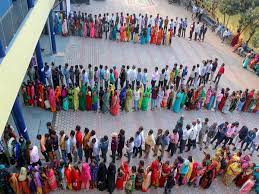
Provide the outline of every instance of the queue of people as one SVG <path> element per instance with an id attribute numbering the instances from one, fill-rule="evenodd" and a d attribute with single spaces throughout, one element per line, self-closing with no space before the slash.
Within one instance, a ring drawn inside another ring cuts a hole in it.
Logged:
<path id="1" fill-rule="evenodd" d="M 30 141 L 25 141 L 22 137 L 18 137 L 11 126 L 7 125 L 4 131 L 3 141 L 1 141 L 0 190 L 6 193 L 38 193 L 48 193 L 59 188 L 77 191 L 82 190 L 91 190 L 96 188 L 100 191 L 107 190 L 110 194 L 116 189 L 131 193 L 135 190 L 147 192 L 149 187 L 164 188 L 164 193 L 169 194 L 173 189 L 174 185 L 188 185 L 205 189 L 209 188 L 217 176 L 221 175 L 223 183 L 228 186 L 234 183 L 240 188 L 239 194 L 248 193 L 255 187 L 257 193 L 259 189 L 259 167 L 254 164 L 250 156 L 254 151 L 258 151 L 259 146 L 257 128 L 249 129 L 245 126 L 240 128 L 238 122 L 210 123 L 209 118 L 193 120 L 190 124 L 181 116 L 172 131 L 159 129 L 155 132 L 151 129 L 146 134 L 143 126 L 136 130 L 135 135 L 126 140 L 125 131 L 122 129 L 117 132 L 113 132 L 110 137 L 106 135 L 99 137 L 96 131 L 85 128 L 83 132 L 81 126 L 77 126 L 67 134 L 62 130 L 58 133 L 53 127 L 51 123 L 47 123 L 48 133 L 36 135 L 40 145 L 40 150 Z M 195 161 L 191 155 L 186 159 L 181 156 L 181 152 L 188 152 L 192 149 L 196 149 L 196 143 L 205 155 L 202 161 Z M 141 157 L 144 151 L 144 158 L 148 158 L 152 149 L 154 161 L 146 165 L 144 160 L 139 160 L 139 165 L 130 167 L 132 157 Z M 9 165 L 15 165 L 21 171 L 17 173 L 6 170 Z M 175 160 L 172 164 L 164 158 L 167 151 L 169 158 L 178 153 Z M 212 156 L 206 152 L 210 143 L 216 153 Z M 107 156 L 110 146 L 111 160 L 107 169 L 106 164 L 109 160 Z M 115 160 L 121 160 L 117 169 L 115 165 Z M 40 151 L 45 158 L 40 160 Z M 247 149 L 251 151 L 250 155 L 245 153 Z M 179 149 L 179 153 L 175 152 Z M 237 149 L 237 152 L 232 152 Z"/>
<path id="2" fill-rule="evenodd" d="M 53 112 L 64 110 L 98 111 L 104 113 L 110 113 L 115 116 L 119 114 L 120 110 L 128 112 L 133 108 L 134 111 L 142 111 L 162 109 L 168 109 L 178 113 L 181 109 L 190 110 L 199 110 L 203 108 L 209 110 L 220 111 L 223 113 L 228 113 L 236 110 L 240 112 L 258 112 L 259 102 L 259 92 L 254 90 L 236 91 L 230 92 L 229 88 L 218 89 L 218 83 L 225 71 L 223 63 L 219 68 L 217 60 L 204 60 L 201 65 L 194 65 L 190 70 L 182 65 L 175 63 L 172 69 L 167 65 L 159 71 L 157 66 L 150 75 L 146 68 L 142 69 L 133 65 L 133 67 L 122 65 L 119 71 L 115 65 L 111 68 L 102 65 L 93 67 L 90 63 L 86 69 L 82 66 L 69 66 L 67 63 L 63 68 L 61 65 L 57 67 L 53 62 L 50 66 L 45 63 L 45 69 L 46 83 L 44 84 L 38 81 L 39 78 L 37 69 L 30 67 L 28 70 L 29 79 L 27 83 L 24 82 L 21 87 L 24 104 L 28 106 L 37 106 L 45 109 L 49 109 Z"/>
<path id="3" fill-rule="evenodd" d="M 152 44 L 169 46 L 172 42 L 172 37 L 176 36 L 185 38 L 188 25 L 187 18 L 179 18 L 171 19 L 167 16 L 163 17 L 158 13 L 156 17 L 146 14 L 126 14 L 122 13 L 111 14 L 107 13 L 96 15 L 78 12 L 73 12 L 69 13 L 68 17 L 62 13 L 56 13 L 54 20 L 54 29 L 55 33 L 65 36 L 70 35 L 93 38 L 101 38 L 105 37 L 105 39 L 116 40 L 122 42 L 131 42 L 145 44 Z M 203 24 L 199 21 L 195 22 L 194 18 L 190 25 L 189 36 L 189 40 L 197 40 L 204 41 L 207 30 L 207 25 Z"/>

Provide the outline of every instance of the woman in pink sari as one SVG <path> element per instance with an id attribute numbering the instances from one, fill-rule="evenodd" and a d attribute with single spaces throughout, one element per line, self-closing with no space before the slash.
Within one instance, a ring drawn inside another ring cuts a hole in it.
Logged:
<path id="1" fill-rule="evenodd" d="M 110 111 L 113 116 L 114 116 L 118 115 L 120 106 L 120 99 L 119 99 L 117 91 L 115 91 L 113 96 L 111 98 L 111 106 Z"/>
<path id="2" fill-rule="evenodd" d="M 88 163 L 83 162 L 82 167 L 81 173 L 82 189 L 90 190 L 89 189 L 91 179 L 90 168 L 88 164 Z"/>
<path id="3" fill-rule="evenodd" d="M 51 110 L 51 112 L 56 112 L 56 106 L 55 93 L 53 88 L 49 87 L 48 88 L 48 98 Z"/>
<path id="4" fill-rule="evenodd" d="M 239 191 L 238 194 L 249 194 L 253 187 L 255 183 L 255 178 L 254 176 L 252 177 L 246 181 Z"/>
<path id="5" fill-rule="evenodd" d="M 86 39 L 87 35 L 87 24 L 85 20 L 83 28 L 83 37 L 85 37 Z"/>
<path id="6" fill-rule="evenodd" d="M 205 106 L 208 110 L 208 106 L 210 102 L 210 99 L 212 95 L 212 90 L 211 86 L 210 86 L 207 91 L 206 94 L 206 98 L 204 107 Z"/>
<path id="7" fill-rule="evenodd" d="M 125 38 L 125 34 L 124 31 L 125 33 L 125 28 L 123 24 L 120 28 L 120 41 L 123 42 L 124 42 L 126 37 Z"/>
<path id="8" fill-rule="evenodd" d="M 65 19 L 64 18 L 62 25 L 62 34 L 63 36 L 67 36 L 68 34 L 67 20 Z"/>
<path id="9" fill-rule="evenodd" d="M 90 38 L 94 38 L 95 34 L 94 24 L 91 22 L 90 25 Z"/>

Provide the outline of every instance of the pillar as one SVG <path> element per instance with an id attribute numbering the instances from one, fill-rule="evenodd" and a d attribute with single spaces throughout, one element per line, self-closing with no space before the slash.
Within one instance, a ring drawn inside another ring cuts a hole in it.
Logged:
<path id="1" fill-rule="evenodd" d="M 53 19 L 52 12 L 50 12 L 48 20 L 50 29 L 51 40 L 52 50 L 53 54 L 56 54 L 57 52 L 56 46 L 55 33 L 53 27 Z"/>
<path id="2" fill-rule="evenodd" d="M 43 61 L 41 51 L 40 43 L 38 40 L 38 42 L 35 49 L 37 62 L 38 68 L 40 79 L 40 80 L 44 85 L 46 81 L 45 80 L 45 75 Z"/>
<path id="3" fill-rule="evenodd" d="M 14 103 L 12 110 L 12 112 L 11 112 L 17 129 L 20 136 L 24 137 L 27 140 L 29 140 L 29 136 L 27 130 L 27 128 L 25 124 L 21 109 L 19 102 L 19 100 L 18 96 L 17 96 Z"/>
<path id="4" fill-rule="evenodd" d="M 59 0 L 60 11 L 63 11 L 63 0 Z"/>
<path id="5" fill-rule="evenodd" d="M 34 6 L 34 0 L 27 0 L 27 4 L 29 9 L 33 8 Z"/>
<path id="6" fill-rule="evenodd" d="M 2 58 L 6 56 L 5 49 L 3 44 L 1 40 L 0 41 L 0 58 Z"/>

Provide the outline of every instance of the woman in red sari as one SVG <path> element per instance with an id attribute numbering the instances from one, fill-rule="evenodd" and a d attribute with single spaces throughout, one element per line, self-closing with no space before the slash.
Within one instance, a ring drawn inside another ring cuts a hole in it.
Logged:
<path id="1" fill-rule="evenodd" d="M 30 81 L 26 88 L 26 91 L 29 98 L 28 103 L 30 106 L 34 106 L 34 101 L 35 93 L 34 86 Z"/>
<path id="2" fill-rule="evenodd" d="M 57 110 L 61 110 L 61 90 L 59 86 L 57 86 L 55 90 L 55 98 L 56 102 Z"/>
<path id="3" fill-rule="evenodd" d="M 116 188 L 119 190 L 123 190 L 125 181 L 124 182 L 124 177 L 125 175 L 122 169 L 121 170 L 121 166 L 118 170 L 117 175 L 116 184 Z"/>
<path id="4" fill-rule="evenodd" d="M 163 28 L 160 28 L 158 32 L 156 44 L 158 45 L 162 45 L 161 44 L 163 37 Z"/>
<path id="5" fill-rule="evenodd" d="M 159 187 L 164 187 L 165 185 L 165 181 L 166 183 L 167 178 L 171 171 L 171 167 L 168 160 L 167 162 L 166 160 L 166 162 L 162 164 L 161 171 L 161 175 L 159 181 Z"/>
<path id="6" fill-rule="evenodd" d="M 87 111 L 91 111 L 92 107 L 92 93 L 91 88 L 92 87 L 88 86 L 86 94 L 86 109 Z"/>
<path id="7" fill-rule="evenodd" d="M 73 188 L 76 192 L 77 191 L 81 189 L 81 173 L 78 167 L 79 166 L 75 166 L 72 170 L 72 179 L 73 183 L 72 186 L 73 184 Z"/>
<path id="8" fill-rule="evenodd" d="M 117 91 L 115 91 L 113 96 L 111 98 L 111 104 L 110 111 L 113 116 L 115 116 L 119 114 L 120 103 L 120 99 L 119 99 Z"/>
<path id="9" fill-rule="evenodd" d="M 247 112 L 250 104 L 253 99 L 254 94 L 255 90 L 253 90 L 255 89 L 251 90 L 248 94 L 245 102 L 242 109 L 243 112 Z"/>
<path id="10" fill-rule="evenodd" d="M 56 112 L 56 105 L 55 94 L 54 89 L 49 86 L 48 89 L 48 98 L 51 110 L 51 112 Z"/>
<path id="11" fill-rule="evenodd" d="M 151 175 L 151 186 L 152 184 L 155 188 L 159 186 L 160 171 L 161 163 L 161 158 L 160 156 L 154 161 L 153 161 L 150 167 Z"/>
<path id="12" fill-rule="evenodd" d="M 222 111 L 223 108 L 228 97 L 228 93 L 225 93 L 220 102 L 218 106 L 218 110 L 221 111 Z"/>
<path id="13" fill-rule="evenodd" d="M 44 109 L 45 105 L 44 103 L 45 99 L 44 96 L 45 98 L 45 88 L 43 84 L 41 83 L 39 83 L 38 88 L 39 97 L 38 101 L 39 99 L 38 104 L 39 106 Z"/>
<path id="14" fill-rule="evenodd" d="M 67 186 L 68 189 L 71 190 L 72 190 L 72 167 L 68 164 L 65 168 L 64 173 Z"/>
<path id="15" fill-rule="evenodd" d="M 200 93 L 202 89 L 200 86 L 194 93 L 192 97 L 190 106 L 190 110 L 194 110 L 196 107 L 197 101 L 198 103 L 198 98 L 200 95 Z"/>
<path id="16" fill-rule="evenodd" d="M 239 30 L 238 29 L 237 33 L 233 38 L 231 42 L 231 46 L 234 47 L 239 41 L 240 34 L 241 34 Z"/>
<path id="17" fill-rule="evenodd" d="M 124 42 L 126 37 L 124 31 L 125 33 L 125 28 L 123 24 L 120 28 L 120 41 L 123 42 Z"/>

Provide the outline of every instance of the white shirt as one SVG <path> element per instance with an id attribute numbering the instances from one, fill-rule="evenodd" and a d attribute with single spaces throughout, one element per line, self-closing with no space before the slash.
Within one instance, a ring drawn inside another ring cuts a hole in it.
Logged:
<path id="1" fill-rule="evenodd" d="M 104 80 L 109 80 L 110 76 L 110 73 L 108 68 L 104 73 Z"/>
<path id="2" fill-rule="evenodd" d="M 201 29 L 200 24 L 197 24 L 195 27 L 194 31 L 197 33 L 200 33 L 200 27 Z"/>
<path id="3" fill-rule="evenodd" d="M 184 130 L 183 128 L 183 133 L 182 138 L 183 140 L 187 140 L 189 137 L 191 130 L 187 130 L 186 127 Z"/>
<path id="4" fill-rule="evenodd" d="M 126 73 L 127 73 L 127 77 L 126 80 L 129 81 L 130 81 L 131 69 L 128 69 Z"/>
<path id="5" fill-rule="evenodd" d="M 134 90 L 134 98 L 135 100 L 139 100 L 140 98 L 140 90 L 136 90 L 135 92 Z"/>
<path id="6" fill-rule="evenodd" d="M 153 25 L 153 21 L 154 21 L 152 17 L 150 19 L 149 17 L 148 25 L 154 26 Z"/>
<path id="7" fill-rule="evenodd" d="M 133 152 L 134 142 L 133 142 L 129 143 L 129 144 L 126 149 L 127 154 L 128 153 L 132 153 Z"/>
<path id="8" fill-rule="evenodd" d="M 137 70 L 136 69 L 132 69 L 130 73 L 130 81 L 135 81 L 137 78 Z"/>
<path id="9" fill-rule="evenodd" d="M 202 127 L 202 123 L 200 121 L 199 125 L 198 123 L 196 124 L 197 128 L 197 138 L 198 136 L 198 135 Z"/>
<path id="10" fill-rule="evenodd" d="M 163 79 L 168 80 L 169 78 L 169 71 L 168 68 L 165 72 L 165 78 Z"/>
<path id="11" fill-rule="evenodd" d="M 196 140 L 197 136 L 197 125 L 193 126 L 193 124 L 190 130 L 191 131 L 190 134 L 189 139 L 194 140 Z"/>
<path id="12" fill-rule="evenodd" d="M 209 73 L 211 73 L 212 65 L 213 64 L 210 64 L 206 66 L 206 74 Z"/>
<path id="13" fill-rule="evenodd" d="M 30 162 L 31 164 L 34 163 L 38 162 L 40 158 L 39 159 L 39 154 L 37 146 L 33 146 L 32 150 L 30 152 Z"/>
<path id="14" fill-rule="evenodd" d="M 157 81 L 159 76 L 159 75 L 158 71 L 154 72 L 152 74 L 152 80 Z"/>
<path id="15" fill-rule="evenodd" d="M 86 71 L 83 75 L 82 80 L 84 85 L 85 84 L 89 82 L 88 76 L 88 73 Z"/>

